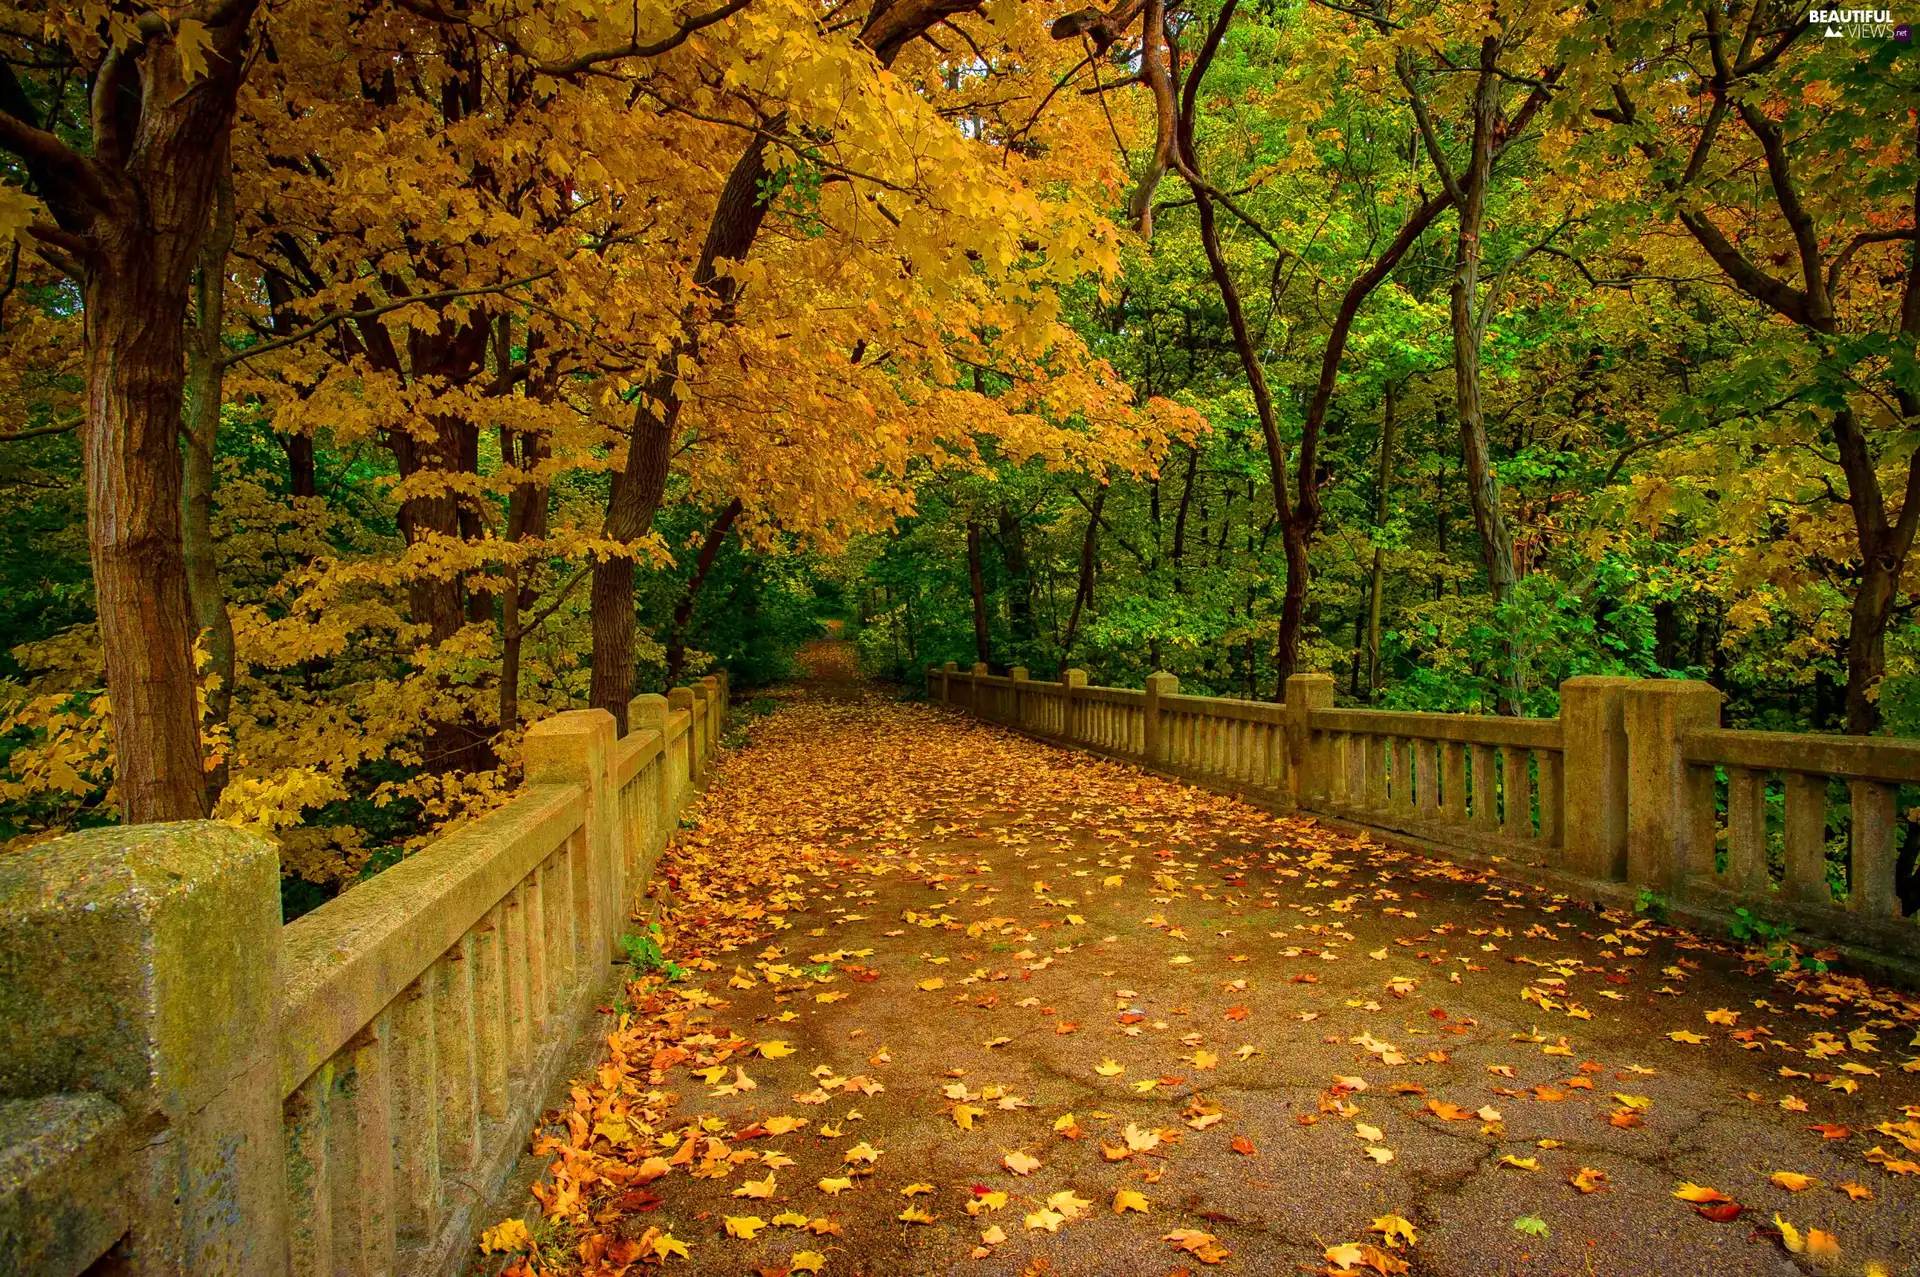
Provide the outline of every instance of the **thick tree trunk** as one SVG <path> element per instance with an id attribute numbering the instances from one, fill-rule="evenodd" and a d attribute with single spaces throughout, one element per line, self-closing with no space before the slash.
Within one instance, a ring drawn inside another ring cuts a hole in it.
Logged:
<path id="1" fill-rule="evenodd" d="M 180 434 L 184 368 L 182 321 L 197 244 L 143 227 L 103 244 L 84 288 L 87 331 L 85 465 L 92 567 L 115 737 L 115 785 L 123 817 L 129 824 L 201 818 L 208 812 L 198 718 L 198 680 L 192 656 L 194 634 L 182 529 Z M 196 228 L 204 223 L 204 210 L 180 220 Z"/>
<path id="2" fill-rule="evenodd" d="M 213 467 L 223 401 L 224 366 L 222 340 L 226 264 L 234 236 L 234 217 L 230 176 L 221 180 L 207 238 L 202 248 L 194 289 L 193 328 L 188 342 L 183 471 L 183 546 L 191 610 L 208 653 L 204 679 L 205 721 L 211 725 L 226 725 L 230 714 L 236 666 L 235 636 L 219 576 L 211 519 L 214 480 Z M 229 768 L 224 755 L 205 770 L 209 809 L 226 785 Z"/>
<path id="3" fill-rule="evenodd" d="M 1376 482 L 1375 521 L 1376 543 L 1372 557 L 1366 643 L 1367 671 L 1366 694 L 1368 705 L 1374 704 L 1383 683 L 1381 660 L 1381 623 L 1384 575 L 1384 552 L 1376 541 L 1389 516 L 1390 506 L 1389 496 L 1397 425 L 1397 385 L 1389 379 L 1385 389 L 1379 460 Z"/>
<path id="4" fill-rule="evenodd" d="M 589 705 L 612 713 L 621 736 L 628 732 L 628 704 L 632 696 L 635 671 L 635 564 L 630 555 L 597 557 L 593 566 L 590 607 L 593 647 Z M 644 409 L 638 412 L 626 467 L 614 473 L 606 529 L 607 538 L 628 546 L 647 533 L 664 495 L 678 415 L 678 400 L 656 400 L 668 403 L 669 412 L 662 417 Z M 672 394 L 670 381 L 655 381 L 644 398 Z"/>
<path id="5" fill-rule="evenodd" d="M 741 499 L 735 498 L 721 512 L 709 529 L 697 558 L 694 569 L 676 604 L 666 650 L 667 666 L 666 674 L 669 687 L 676 683 L 685 665 L 685 634 L 691 623 L 700 590 L 712 568 L 727 537 L 743 510 Z"/>
<path id="6" fill-rule="evenodd" d="M 977 661 L 984 665 L 990 664 L 990 652 L 988 622 L 985 599 L 981 558 L 981 537 L 979 523 L 969 520 L 966 525 L 967 540 L 966 544 Z"/>

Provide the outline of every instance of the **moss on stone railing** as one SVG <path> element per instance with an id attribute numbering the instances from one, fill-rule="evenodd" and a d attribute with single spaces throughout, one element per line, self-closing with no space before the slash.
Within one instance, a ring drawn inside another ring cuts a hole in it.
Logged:
<path id="1" fill-rule="evenodd" d="M 11 1031 L 0 1051 L 0 1273 L 77 1274 L 111 1252 L 117 1270 L 144 1273 L 441 1274 L 461 1268 L 483 1205 L 504 1183 L 614 973 L 613 960 L 659 856 L 723 738 L 728 692 L 723 676 L 632 701 L 625 739 L 604 710 L 570 711 L 533 725 L 526 736 L 524 789 L 509 803 L 290 924 L 280 923 L 277 852 L 268 840 L 209 822 L 104 829 L 63 837 L 0 861 L 0 1009 Z"/>
<path id="2" fill-rule="evenodd" d="M 1855 963 L 1910 983 L 1920 974 L 1920 926 L 1905 912 L 1896 888 L 1902 785 L 1920 785 L 1920 741 L 1722 729 L 1719 691 L 1694 681 L 1579 676 L 1560 684 L 1560 717 L 1540 719 L 1334 708 L 1332 678 L 1309 674 L 1288 679 L 1283 704 L 1184 696 L 1172 674 L 1155 673 L 1141 690 L 1089 686 L 1081 670 L 1066 670 L 1060 682 L 1033 681 L 1022 668 L 1000 677 L 950 664 L 927 669 L 929 697 L 1036 736 L 1242 795 L 1275 809 L 1321 814 L 1442 855 L 1479 858 L 1588 900 L 1630 905 L 1647 897 L 1705 921 L 1725 921 L 1737 910 L 1836 941 Z"/>

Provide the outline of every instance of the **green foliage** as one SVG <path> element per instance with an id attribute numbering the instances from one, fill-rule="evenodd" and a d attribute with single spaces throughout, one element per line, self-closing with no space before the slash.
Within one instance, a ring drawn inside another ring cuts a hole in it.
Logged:
<path id="1" fill-rule="evenodd" d="M 1656 922 L 1663 923 L 1667 920 L 1669 911 L 1668 903 L 1664 895 L 1649 887 L 1641 889 L 1636 899 L 1634 909 L 1636 913 L 1649 918 Z"/>
<path id="2" fill-rule="evenodd" d="M 645 933 L 626 933 L 621 936 L 621 946 L 635 970 L 640 976 L 661 972 L 671 981 L 685 979 L 685 969 L 666 958 L 661 943 L 661 930 L 658 923 L 651 923 Z"/>

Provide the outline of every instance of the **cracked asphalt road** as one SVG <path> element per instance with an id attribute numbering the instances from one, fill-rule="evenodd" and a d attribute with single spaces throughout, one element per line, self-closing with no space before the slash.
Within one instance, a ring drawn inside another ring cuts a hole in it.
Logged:
<path id="1" fill-rule="evenodd" d="M 750 745 L 729 757 L 663 866 L 677 886 L 673 952 L 710 1002 L 678 1027 L 690 1054 L 653 1078 L 670 1102 L 653 1132 L 622 1148 L 588 1142 L 600 1164 L 631 1168 L 679 1149 L 699 1118 L 727 1155 L 644 1175 L 646 1209 L 622 1213 L 625 1171 L 597 1189 L 601 1218 L 564 1236 L 633 1240 L 656 1228 L 690 1244 L 668 1271 L 777 1274 L 810 1249 L 832 1274 L 1005 1273 L 1083 1275 L 1345 1271 L 1329 1247 L 1372 1244 L 1415 1275 L 1920 1272 L 1920 1174 L 1904 1173 L 1920 1143 L 1920 1072 L 1909 1072 L 1920 1008 L 1906 996 L 1831 975 L 1777 976 L 1731 946 L 1339 834 L 1134 769 L 1047 746 L 944 710 L 895 703 L 829 678 L 757 725 Z M 725 1235 L 723 1218 L 787 1214 L 825 1221 L 825 1234 L 771 1224 L 749 1239 Z M 1718 1223 L 1672 1195 L 1683 1181 L 1710 1187 L 1746 1209 Z M 1791 1255 L 1771 1220 L 1836 1238 L 1838 1256 Z M 1048 1200 L 1065 1189 L 1091 1205 L 1046 1231 Z M 1418 1239 L 1390 1250 L 1373 1223 L 1396 1214 Z M 807 1120 L 778 1138 L 752 1132 L 775 1115 Z M 1119 1190 L 1141 1193 L 1147 1212 L 1113 1210 Z M 736 1193 L 773 1171 L 772 1198 Z M 1773 1181 L 1776 1171 L 1813 1177 L 1798 1193 Z M 1009 1195 L 1000 1209 L 970 1215 L 990 1191 Z M 767 1059 L 752 1044 L 785 1041 L 793 1053 Z M 619 1091 L 603 1072 L 593 1114 Z M 1010 1153 L 1039 1161 L 1026 1176 L 1007 1168 Z M 880 1152 L 870 1164 L 845 1160 L 858 1144 Z M 832 1196 L 815 1184 L 839 1176 L 852 1186 Z"/>

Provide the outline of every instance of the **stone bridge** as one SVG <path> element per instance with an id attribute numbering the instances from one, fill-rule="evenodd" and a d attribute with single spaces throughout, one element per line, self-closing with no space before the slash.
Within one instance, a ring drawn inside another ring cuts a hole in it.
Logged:
<path id="1" fill-rule="evenodd" d="M 1920 1003 L 1910 998 L 1917 935 L 1897 892 L 1901 785 L 1920 782 L 1920 746 L 1721 729 L 1713 690 L 1695 683 L 1574 679 L 1554 721 L 1334 709 L 1326 679 L 1295 678 L 1283 706 L 1183 696 L 1165 674 L 1136 690 L 935 669 L 922 705 L 862 685 L 825 643 L 810 678 L 732 739 L 723 680 L 635 702 L 626 739 L 598 712 L 563 713 L 529 733 L 526 790 L 510 804 L 285 927 L 271 845 L 213 824 L 92 831 L 0 861 L 0 1001 L 13 1031 L 1 1053 L 0 1272 L 267 1273 L 953 1273 L 1898 1273 L 1920 1252 Z M 640 939 L 658 916 L 664 953 Z"/>

